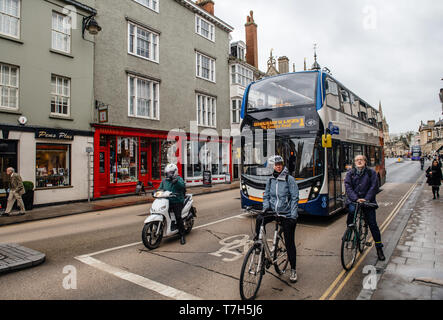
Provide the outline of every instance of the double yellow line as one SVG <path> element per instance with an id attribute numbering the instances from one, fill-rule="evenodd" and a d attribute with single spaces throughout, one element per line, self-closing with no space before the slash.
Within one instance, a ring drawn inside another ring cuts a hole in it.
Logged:
<path id="1" fill-rule="evenodd" d="M 357 257 L 358 261 L 356 265 L 347 273 L 344 269 L 329 287 L 319 299 L 320 300 L 335 300 L 338 294 L 339 294 L 355 272 L 366 257 L 369 254 L 370 250 L 366 250 L 361 256 L 360 252 Z M 418 185 L 418 180 L 409 190 L 403 197 L 397 205 L 389 215 L 380 228 L 380 232 L 383 233 L 396 216 L 404 204 Z M 340 284 L 336 289 L 331 295 L 332 290 L 339 284 Z M 346 275 L 345 279 L 340 283 L 340 280 Z M 367 241 L 373 241 L 372 237 Z"/>

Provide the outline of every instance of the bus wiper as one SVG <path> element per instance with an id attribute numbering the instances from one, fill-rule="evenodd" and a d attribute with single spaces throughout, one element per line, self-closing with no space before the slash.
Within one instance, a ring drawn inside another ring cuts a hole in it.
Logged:
<path id="1" fill-rule="evenodd" d="M 247 112 L 252 112 L 271 111 L 274 109 L 272 108 L 251 108 L 247 110 L 249 111 Z"/>

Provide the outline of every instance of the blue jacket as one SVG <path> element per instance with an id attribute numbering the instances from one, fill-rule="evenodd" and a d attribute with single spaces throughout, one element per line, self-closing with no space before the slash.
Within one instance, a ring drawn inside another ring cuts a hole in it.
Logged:
<path id="1" fill-rule="evenodd" d="M 357 170 L 354 168 L 347 173 L 344 183 L 346 190 L 346 204 L 350 204 L 351 202 L 355 202 L 359 199 L 364 199 L 369 202 L 376 204 L 376 196 L 378 189 L 378 182 L 377 173 L 373 170 L 369 168 L 365 168 L 361 175 L 357 174 Z M 371 171 L 371 173 L 368 172 Z"/>
<path id="2" fill-rule="evenodd" d="M 264 195 L 263 209 L 270 209 L 280 214 L 290 215 L 290 218 L 297 219 L 298 217 L 299 189 L 294 177 L 290 176 L 287 168 L 285 168 L 278 178 L 272 177 L 268 180 Z"/>

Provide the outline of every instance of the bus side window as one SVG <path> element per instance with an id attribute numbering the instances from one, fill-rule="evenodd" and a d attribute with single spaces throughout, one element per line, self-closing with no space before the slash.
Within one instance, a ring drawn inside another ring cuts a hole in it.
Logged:
<path id="1" fill-rule="evenodd" d="M 351 92 L 350 99 L 352 111 L 352 114 L 353 116 L 358 118 L 359 116 L 359 101 Z"/>
<path id="2" fill-rule="evenodd" d="M 341 109 L 347 114 L 352 115 L 349 93 L 346 89 L 342 89 L 340 90 L 341 94 L 340 96 L 341 98 Z"/>
<path id="3" fill-rule="evenodd" d="M 335 109 L 340 110 L 340 104 L 338 90 L 338 86 L 336 82 L 329 78 L 327 78 L 325 87 L 326 89 L 326 101 L 327 105 Z"/>
<path id="4" fill-rule="evenodd" d="M 360 108 L 359 119 L 366 122 L 368 121 L 367 116 L 367 109 L 366 105 L 362 102 L 360 102 Z"/>

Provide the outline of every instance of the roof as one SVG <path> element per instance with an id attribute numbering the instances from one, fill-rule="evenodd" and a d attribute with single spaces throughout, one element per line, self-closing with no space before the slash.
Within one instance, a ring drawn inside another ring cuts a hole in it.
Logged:
<path id="1" fill-rule="evenodd" d="M 181 4 L 185 7 L 194 12 L 197 13 L 216 25 L 220 28 L 227 32 L 231 32 L 235 29 L 234 28 L 225 22 L 211 14 L 206 11 L 192 1 L 188 0 L 174 0 L 177 2 Z"/>

